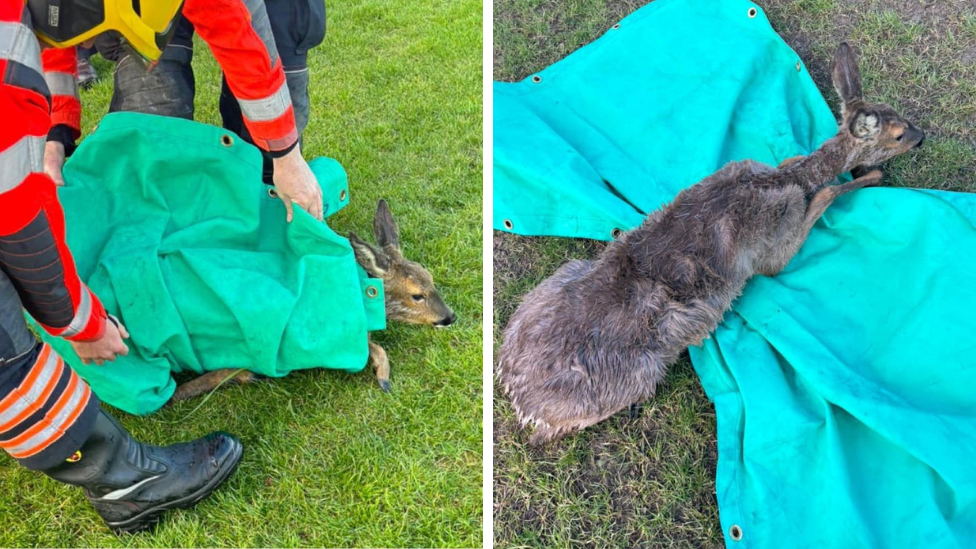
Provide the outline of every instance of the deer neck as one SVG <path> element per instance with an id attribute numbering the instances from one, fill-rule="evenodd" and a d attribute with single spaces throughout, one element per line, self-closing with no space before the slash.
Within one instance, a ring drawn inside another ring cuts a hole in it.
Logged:
<path id="1" fill-rule="evenodd" d="M 783 175 L 791 178 L 795 178 L 802 187 L 818 187 L 829 183 L 841 174 L 848 171 L 855 166 L 855 145 L 853 137 L 846 133 L 841 133 L 825 142 L 814 152 L 789 166 L 783 171 Z"/>

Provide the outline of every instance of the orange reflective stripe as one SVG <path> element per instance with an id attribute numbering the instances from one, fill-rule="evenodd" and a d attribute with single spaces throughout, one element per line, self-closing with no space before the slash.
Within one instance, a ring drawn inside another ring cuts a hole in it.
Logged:
<path id="1" fill-rule="evenodd" d="M 59 439 L 78 417 L 90 399 L 90 388 L 72 371 L 70 383 L 52 409 L 48 411 L 44 418 L 25 432 L 10 440 L 0 442 L 0 447 L 7 451 L 13 458 L 22 459 L 39 453 Z"/>
<path id="2" fill-rule="evenodd" d="M 41 354 L 33 367 L 31 374 L 38 373 L 33 381 L 27 379 L 5 399 L 5 402 L 13 397 L 17 397 L 0 414 L 0 420 L 5 421 L 0 427 L 0 434 L 18 425 L 31 415 L 44 407 L 60 379 L 64 369 L 64 361 L 45 344 Z"/>

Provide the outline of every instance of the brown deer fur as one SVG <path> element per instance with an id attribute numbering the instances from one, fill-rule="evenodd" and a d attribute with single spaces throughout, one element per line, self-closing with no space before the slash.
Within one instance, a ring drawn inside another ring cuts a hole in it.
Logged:
<path id="1" fill-rule="evenodd" d="M 886 106 L 862 101 L 860 77 L 854 55 L 846 43 L 838 46 L 831 67 L 833 83 L 844 104 L 838 134 L 810 155 L 787 160 L 777 169 L 750 160 L 729 163 L 717 172 L 679 193 L 672 203 L 651 214 L 641 225 L 607 246 L 596 260 L 568 262 L 526 296 L 508 324 L 498 356 L 497 377 L 523 424 L 535 424 L 530 444 L 544 443 L 589 426 L 652 396 L 666 369 L 686 347 L 700 344 L 714 329 L 747 282 L 755 273 L 772 276 L 784 268 L 801 246 L 814 223 L 837 196 L 881 181 L 881 172 L 875 170 L 846 184 L 831 186 L 837 176 L 856 167 L 873 165 L 920 145 L 925 134 Z"/>

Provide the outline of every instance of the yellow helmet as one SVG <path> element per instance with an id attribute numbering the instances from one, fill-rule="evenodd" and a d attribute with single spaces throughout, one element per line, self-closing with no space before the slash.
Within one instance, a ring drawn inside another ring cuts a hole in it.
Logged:
<path id="1" fill-rule="evenodd" d="M 127 46 L 147 63 L 152 63 L 158 60 L 176 29 L 184 0 L 25 0 L 32 19 L 34 30 L 40 40 L 54 47 L 68 47 L 87 41 L 106 31 L 117 31 L 125 40 Z"/>

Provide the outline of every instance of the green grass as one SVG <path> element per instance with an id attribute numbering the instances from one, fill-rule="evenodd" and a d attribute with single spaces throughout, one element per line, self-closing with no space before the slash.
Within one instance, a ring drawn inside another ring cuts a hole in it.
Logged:
<path id="1" fill-rule="evenodd" d="M 312 120 L 305 134 L 305 157 L 325 155 L 339 159 L 349 174 L 352 203 L 328 222 L 336 231 L 369 234 L 376 200 L 387 197 L 400 226 L 405 255 L 428 266 L 444 297 L 459 315 L 459 324 L 446 330 L 394 325 L 374 338 L 388 350 L 393 370 L 393 393 L 381 393 L 368 371 L 356 376 L 326 371 L 301 372 L 275 381 L 217 390 L 197 411 L 201 400 L 192 400 L 145 418 L 123 416 L 123 422 L 139 440 L 163 444 L 193 438 L 219 428 L 240 436 L 246 446 L 242 466 L 219 491 L 193 509 L 169 513 L 155 532 L 128 537 L 112 536 L 78 490 L 19 467 L 6 456 L 0 458 L 0 546 L 474 546 L 482 543 L 482 228 L 481 5 L 473 0 L 425 0 L 406 4 L 369 0 L 330 4 L 327 40 L 310 55 Z M 219 73 L 207 49 L 199 41 L 194 66 L 197 78 L 197 120 L 218 125 Z M 87 131 L 105 114 L 111 92 L 111 66 L 98 62 L 103 81 L 83 95 Z"/>
<path id="2" fill-rule="evenodd" d="M 714 412 L 686 356 L 673 367 L 639 418 L 631 419 L 625 413 L 540 451 L 528 448 L 507 400 L 496 392 L 494 403 L 494 537 L 495 547 L 718 547 L 722 545 L 714 483 L 716 456 Z M 867 100 L 888 102 L 928 133 L 925 146 L 915 154 L 902 156 L 884 165 L 886 185 L 976 193 L 976 7 L 967 2 L 920 2 L 916 0 L 771 0 L 759 2 L 777 31 L 797 51 L 835 112 L 838 103 L 829 81 L 829 58 L 839 41 L 848 40 L 859 54 Z M 516 81 L 538 71 L 598 37 L 621 18 L 648 2 L 641 0 L 499 0 L 494 3 L 494 80 Z M 494 233 L 494 343 L 497 349 L 503 328 L 523 295 L 569 259 L 594 257 L 603 244 L 576 240 L 522 237 L 498 232 Z"/>

